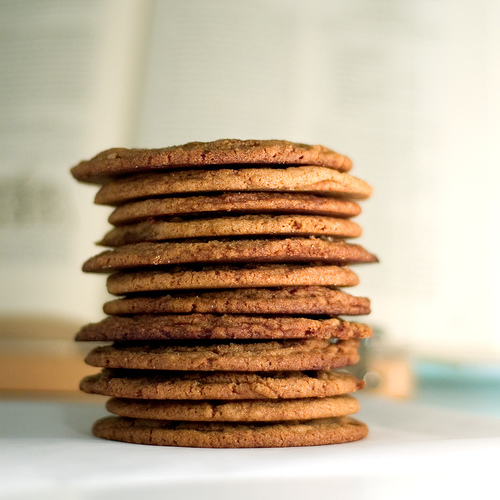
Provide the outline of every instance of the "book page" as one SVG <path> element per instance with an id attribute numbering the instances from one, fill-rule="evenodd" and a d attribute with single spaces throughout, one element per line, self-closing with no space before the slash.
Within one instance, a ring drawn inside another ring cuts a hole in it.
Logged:
<path id="1" fill-rule="evenodd" d="M 71 177 L 69 169 L 82 159 L 95 155 L 99 150 L 119 145 L 131 145 L 138 99 L 137 82 L 141 60 L 137 51 L 143 48 L 145 13 L 144 5 L 136 1 L 102 1 L 68 2 L 59 0 L 3 2 L 0 20 L 1 43 L 0 60 L 0 99 L 2 103 L 0 145 L 0 315 L 11 330 L 14 318 L 20 318 L 19 325 L 38 324 L 24 320 L 28 317 L 60 319 L 78 324 L 103 316 L 101 309 L 105 294 L 105 277 L 84 275 L 80 270 L 84 261 L 101 250 L 93 245 L 107 230 L 107 216 L 109 209 L 92 205 L 96 187 L 80 185 Z"/>

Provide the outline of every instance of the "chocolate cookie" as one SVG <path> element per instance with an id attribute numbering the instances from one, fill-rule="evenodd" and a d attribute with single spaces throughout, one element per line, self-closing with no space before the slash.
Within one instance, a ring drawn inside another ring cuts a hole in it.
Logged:
<path id="1" fill-rule="evenodd" d="M 200 313 L 226 314 L 297 315 L 365 315 L 370 313 L 370 302 L 367 298 L 353 296 L 341 291 L 325 287 L 318 287 L 310 286 L 273 289 L 258 288 L 226 290 L 207 292 L 197 292 L 173 293 L 166 295 L 133 297 L 117 299 L 104 304 L 104 313 L 112 315 L 151 314 L 177 314 Z"/>
<path id="2" fill-rule="evenodd" d="M 349 238 L 361 236 L 361 227 L 353 221 L 324 216 L 310 215 L 258 215 L 246 215 L 227 217 L 215 217 L 207 219 L 178 219 L 167 221 L 149 220 L 138 223 L 116 227 L 109 231 L 100 242 L 101 245 L 115 247 L 133 243 L 158 241 L 176 239 L 199 238 L 261 236 L 330 236 L 340 238 Z"/>
<path id="3" fill-rule="evenodd" d="M 368 432 L 367 425 L 350 417 L 335 417 L 327 419 L 317 419 L 306 421 L 296 421 L 281 423 L 269 423 L 237 424 L 211 422 L 207 423 L 193 422 L 174 422 L 155 420 L 132 419 L 124 417 L 108 417 L 95 422 L 93 429 L 94 435 L 101 438 L 139 444 L 215 448 L 291 447 L 346 443 L 364 438 Z"/>
<path id="4" fill-rule="evenodd" d="M 112 212 L 108 219 L 110 223 L 116 226 L 138 222 L 145 219 L 204 214 L 218 214 L 239 213 L 243 214 L 260 213 L 308 214 L 323 215 L 339 218 L 347 218 L 359 215 L 361 208 L 359 204 L 351 201 L 319 196 L 295 193 L 235 192 L 209 196 L 174 197 L 157 199 L 149 199 L 125 204 L 118 207 Z"/>
<path id="5" fill-rule="evenodd" d="M 272 169 L 268 168 L 224 169 L 216 170 L 189 170 L 165 173 L 148 174 L 136 175 L 110 182 L 101 187 L 95 198 L 95 203 L 109 205 L 119 205 L 126 202 L 147 198 L 178 194 L 237 191 L 298 192 L 327 195 L 347 199 L 366 199 L 371 195 L 372 189 L 367 183 L 353 176 L 325 167 L 304 166 Z"/>
<path id="6" fill-rule="evenodd" d="M 183 145 L 157 149 L 137 149 L 115 148 L 103 151 L 90 160 L 81 162 L 71 170 L 74 177 L 80 181 L 98 183 L 106 182 L 111 178 L 139 172 L 145 172 L 183 167 L 195 168 L 214 167 L 221 165 L 269 164 L 312 165 L 318 165 L 332 168 L 342 171 L 348 171 L 353 164 L 348 158 L 320 145 L 309 145 L 280 140 L 248 140 L 224 139 L 211 142 L 193 142 Z"/>
<path id="7" fill-rule="evenodd" d="M 248 371 L 252 372 L 269 371 L 322 370 L 334 368 L 341 368 L 355 363 L 360 359 L 357 350 L 360 343 L 355 339 L 341 340 L 334 344 L 322 339 L 309 339 L 305 340 L 278 340 L 257 342 L 180 344 L 166 343 L 116 343 L 111 346 L 97 347 L 88 354 L 85 360 L 88 365 L 106 368 L 161 370 L 212 371 Z"/>
<path id="8" fill-rule="evenodd" d="M 318 397 L 320 398 L 355 392 L 364 386 L 364 382 L 350 374 L 336 371 L 280 372 L 179 372 L 173 371 L 104 369 L 100 373 L 85 377 L 80 384 L 80 389 L 86 393 L 99 394 L 108 396 L 135 399 L 213 400 L 270 399 L 285 399 Z"/>
<path id="9" fill-rule="evenodd" d="M 126 245 L 102 252 L 86 261 L 83 266 L 84 272 L 108 272 L 121 270 L 182 264 L 205 263 L 245 263 L 322 262 L 340 265 L 359 263 L 377 262 L 377 258 L 359 245 L 347 243 L 343 241 L 320 238 L 296 238 L 274 239 L 256 240 L 222 240 L 178 242 L 148 242 Z"/>
<path id="10" fill-rule="evenodd" d="M 111 398 L 106 405 L 106 409 L 110 412 L 120 416 L 133 418 L 176 421 L 223 422 L 273 422 L 293 420 L 305 420 L 336 417 L 351 415 L 359 410 L 359 402 L 353 397 L 346 394 L 332 397 L 301 399 L 260 400 L 240 401 L 180 401 L 158 400 L 139 400 L 119 398 Z"/>
<path id="11" fill-rule="evenodd" d="M 283 316 L 263 317 L 257 316 L 198 314 L 197 313 L 180 315 L 151 315 L 111 316 L 97 323 L 92 323 L 83 327 L 76 336 L 76 341 L 148 341 L 171 340 L 206 340 L 225 339 L 246 340 L 250 339 L 339 338 L 343 339 L 356 338 L 366 338 L 372 335 L 372 329 L 364 324 L 344 321 L 337 318 L 317 319 Z"/>
<path id="12" fill-rule="evenodd" d="M 358 284 L 359 280 L 356 274 L 348 268 L 329 265 L 296 265 L 264 264 L 262 265 L 228 266 L 205 266 L 195 269 L 181 268 L 168 271 L 118 272 L 109 276 L 107 280 L 107 288 L 109 293 L 116 295 L 143 292 L 174 290 L 214 289 L 301 286 L 317 285 L 322 286 L 353 286 Z"/>

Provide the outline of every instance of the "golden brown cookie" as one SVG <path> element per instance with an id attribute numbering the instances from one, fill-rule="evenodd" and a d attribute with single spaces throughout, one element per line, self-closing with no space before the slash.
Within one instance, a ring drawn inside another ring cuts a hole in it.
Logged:
<path id="1" fill-rule="evenodd" d="M 341 240 L 318 238 L 296 238 L 276 239 L 256 240 L 225 240 L 135 243 L 102 252 L 86 261 L 83 266 L 84 272 L 109 272 L 121 270 L 171 265 L 201 263 L 248 263 L 321 262 L 340 265 L 359 263 L 377 262 L 377 258 L 358 244 L 349 244 Z"/>
<path id="2" fill-rule="evenodd" d="M 348 158 L 320 145 L 309 145 L 280 140 L 249 140 L 224 139 L 210 142 L 192 142 L 184 145 L 155 149 L 137 149 L 115 148 L 103 151 L 90 160 L 81 162 L 71 170 L 74 177 L 80 181 L 98 183 L 106 182 L 110 178 L 135 173 L 184 167 L 194 168 L 214 167 L 222 165 L 264 164 L 319 165 L 345 171 L 351 169 L 352 163 Z"/>
<path id="3" fill-rule="evenodd" d="M 310 215 L 260 215 L 245 215 L 226 217 L 217 217 L 197 219 L 185 219 L 177 218 L 169 221 L 149 220 L 138 223 L 116 227 L 109 231 L 99 244 L 106 246 L 114 247 L 134 243 L 177 239 L 200 238 L 244 237 L 253 236 L 329 236 L 339 238 L 353 238 L 361 235 L 361 227 L 353 221 L 324 216 Z"/>
<path id="4" fill-rule="evenodd" d="M 367 435 L 366 425 L 348 416 L 360 409 L 356 399 L 347 394 L 363 387 L 363 382 L 348 374 L 331 371 L 357 363 L 360 340 L 373 335 L 370 326 L 341 318 L 337 315 L 369 313 L 369 299 L 351 296 L 336 288 L 358 284 L 358 277 L 347 265 L 378 260 L 361 246 L 343 240 L 360 236 L 362 228 L 350 219 L 361 212 L 356 200 L 367 199 L 373 191 L 369 184 L 347 173 L 353 165 L 348 158 L 324 147 L 274 140 L 222 140 L 149 150 L 116 148 L 105 151 L 71 169 L 75 179 L 100 185 L 94 202 L 116 207 L 108 220 L 115 226 L 99 243 L 113 248 L 89 259 L 84 265 L 85 272 L 113 273 L 106 280 L 108 292 L 125 297 L 108 302 L 103 309 L 112 316 L 82 328 L 75 339 L 109 344 L 92 349 L 84 361 L 103 370 L 81 381 L 82 391 L 111 396 L 106 408 L 118 415 L 95 422 L 93 432 L 98 437 L 128 442 L 161 445 L 227 448 L 300 446 L 350 442 Z"/>
<path id="5" fill-rule="evenodd" d="M 340 395 L 331 397 L 319 398 L 236 401 L 180 401 L 158 400 L 139 400 L 120 398 L 111 398 L 106 405 L 106 410 L 119 416 L 144 419 L 181 421 L 193 421 L 208 422 L 212 421 L 225 422 L 272 422 L 294 420 L 305 420 L 345 416 L 350 415 L 359 411 L 359 403 L 354 397 L 347 395 Z"/>
<path id="6" fill-rule="evenodd" d="M 324 167 L 304 166 L 303 167 L 227 169 L 213 170 L 186 170 L 174 172 L 136 175 L 110 182 L 101 187 L 95 198 L 96 204 L 116 205 L 135 200 L 177 194 L 238 191 L 299 192 L 337 197 L 345 199 L 366 199 L 371 195 L 372 189 L 366 182 L 348 174 Z"/>
<path id="7" fill-rule="evenodd" d="M 327 419 L 317 419 L 306 421 L 294 421 L 282 423 L 269 423 L 237 424 L 210 422 L 175 422 L 155 420 L 131 419 L 124 417 L 108 417 L 95 422 L 93 429 L 94 435 L 101 438 L 139 444 L 215 448 L 291 447 L 347 443 L 364 438 L 368 432 L 367 425 L 351 417 L 335 417 Z"/>
<path id="8" fill-rule="evenodd" d="M 151 370 L 136 370 L 104 369 L 100 373 L 85 377 L 80 384 L 80 389 L 87 393 L 126 398 L 147 399 L 200 400 L 280 399 L 306 398 L 317 397 L 321 398 L 354 392 L 364 387 L 364 382 L 350 374 L 336 371 L 252 372 L 184 372 Z"/>
<path id="9" fill-rule="evenodd" d="M 112 300 L 104 304 L 104 313 L 112 315 L 151 314 L 177 314 L 200 313 L 225 314 L 298 315 L 365 315 L 370 313 L 370 302 L 368 298 L 354 296 L 338 290 L 325 287 L 294 287 L 273 289 L 259 288 L 224 290 L 205 292 L 173 292 L 167 295 L 130 297 Z"/>
<path id="10" fill-rule="evenodd" d="M 339 338 L 343 339 L 356 338 L 366 338 L 372 336 L 372 329 L 364 324 L 345 321 L 337 318 L 315 319 L 300 317 L 278 316 L 269 317 L 234 315 L 218 315 L 193 313 L 180 315 L 150 315 L 110 316 L 99 322 L 86 325 L 76 335 L 76 341 L 149 341 L 172 340 L 206 340 L 225 339 L 246 340 L 250 339 Z"/>
<path id="11" fill-rule="evenodd" d="M 259 213 L 312 214 L 329 216 L 339 218 L 347 218 L 357 216 L 361 211 L 360 205 L 351 201 L 319 196 L 296 193 L 240 192 L 229 192 L 216 195 L 204 196 L 173 197 L 156 199 L 149 199 L 125 204 L 118 207 L 112 212 L 108 219 L 110 223 L 116 226 L 138 222 L 145 219 L 204 214 L 244 214 Z"/>
<path id="12" fill-rule="evenodd" d="M 183 268 L 175 268 L 169 271 L 118 272 L 109 276 L 107 280 L 107 288 L 109 293 L 116 295 L 143 292 L 174 290 L 214 289 L 301 286 L 317 285 L 322 286 L 353 286 L 359 283 L 357 275 L 347 267 L 324 265 L 261 264 L 263 265 L 225 266 L 204 266 L 195 269 Z"/>
<path id="13" fill-rule="evenodd" d="M 137 343 L 127 342 L 95 348 L 87 356 L 85 360 L 88 365 L 104 368 L 114 368 L 160 370 L 215 371 L 248 371 L 252 372 L 269 371 L 322 370 L 345 367 L 359 361 L 358 349 L 359 341 L 353 339 L 341 340 L 334 344 L 322 339 L 308 339 L 306 340 L 279 340 L 255 342 L 223 343 Z"/>

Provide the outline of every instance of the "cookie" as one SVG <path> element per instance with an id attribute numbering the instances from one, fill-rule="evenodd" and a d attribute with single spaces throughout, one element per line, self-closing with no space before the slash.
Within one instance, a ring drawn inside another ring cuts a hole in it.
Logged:
<path id="1" fill-rule="evenodd" d="M 223 422 L 272 422 L 292 420 L 305 420 L 345 416 L 350 415 L 359 411 L 359 403 L 354 397 L 347 395 L 341 395 L 324 398 L 236 401 L 188 401 L 138 400 L 119 398 L 111 398 L 106 405 L 106 409 L 110 412 L 120 416 L 133 418 L 176 421 Z"/>
<path id="2" fill-rule="evenodd" d="M 135 200 L 177 194 L 240 191 L 303 192 L 313 194 L 319 194 L 347 199 L 366 199 L 371 195 L 372 189 L 366 182 L 348 174 L 324 167 L 302 166 L 304 167 L 227 169 L 211 170 L 189 170 L 164 173 L 135 175 L 107 183 L 99 189 L 95 197 L 95 204 L 116 205 Z"/>
<path id="3" fill-rule="evenodd" d="M 302 315 L 365 315 L 370 313 L 370 302 L 368 298 L 354 296 L 341 291 L 325 287 L 289 287 L 291 288 L 269 289 L 262 288 L 252 289 L 238 289 L 196 293 L 190 292 L 156 296 L 144 296 L 116 299 L 105 303 L 103 308 L 105 313 L 111 315 L 154 314 L 178 314 L 201 313 L 226 314 L 263 314 Z"/>
<path id="4" fill-rule="evenodd" d="M 355 363 L 360 359 L 357 350 L 360 343 L 355 339 L 341 340 L 334 344 L 322 339 L 308 339 L 306 340 L 279 340 L 255 342 L 223 343 L 149 343 L 116 343 L 111 346 L 103 346 L 95 348 L 88 354 L 85 360 L 88 365 L 104 368 L 114 368 L 160 370 L 213 371 L 248 371 L 252 372 L 267 371 L 322 370 L 344 367 Z"/>
<path id="5" fill-rule="evenodd" d="M 256 373 L 236 372 L 192 372 L 104 369 L 100 373 L 85 377 L 80 384 L 80 389 L 87 393 L 116 397 L 135 399 L 212 400 L 270 399 L 319 398 L 351 393 L 363 388 L 364 382 L 350 374 L 336 371 L 280 372 L 260 372 Z"/>
<path id="6" fill-rule="evenodd" d="M 96 422 L 93 427 L 94 435 L 101 438 L 132 443 L 152 445 L 218 448 L 292 447 L 346 443 L 364 438 L 368 432 L 367 425 L 351 417 L 335 417 L 327 419 L 270 423 L 237 424 L 210 422 L 175 422 L 156 420 L 132 419 L 124 417 L 107 417 Z"/>
<path id="7" fill-rule="evenodd" d="M 295 238 L 277 239 L 273 238 L 258 240 L 221 240 L 178 242 L 146 242 L 126 245 L 102 252 L 86 261 L 82 269 L 86 272 L 106 272 L 147 267 L 200 263 L 229 263 L 320 262 L 341 265 L 359 263 L 377 262 L 377 258 L 359 245 L 347 243 L 343 241 L 321 238 Z"/>
<path id="8" fill-rule="evenodd" d="M 121 226 L 114 228 L 107 233 L 99 244 L 105 246 L 114 247 L 133 243 L 158 241 L 175 239 L 228 237 L 263 236 L 330 236 L 340 238 L 349 238 L 361 236 L 361 227 L 354 222 L 347 219 L 339 219 L 331 217 L 311 215 L 262 215 L 246 215 L 227 217 L 219 217 L 196 219 L 176 219 L 168 221 L 145 221 L 135 224 Z"/>
<path id="9" fill-rule="evenodd" d="M 358 363 L 360 340 L 373 335 L 370 326 L 338 317 L 369 313 L 369 299 L 353 296 L 337 288 L 359 284 L 358 277 L 347 265 L 377 261 L 376 257 L 359 245 L 344 241 L 361 235 L 361 227 L 350 219 L 361 212 L 357 200 L 367 199 L 373 191 L 369 184 L 347 173 L 352 165 L 350 159 L 327 148 L 283 141 L 223 140 L 150 150 L 113 148 L 73 167 L 72 175 L 79 180 L 100 185 L 94 202 L 115 207 L 108 220 L 114 226 L 98 244 L 112 248 L 85 261 L 83 271 L 110 274 L 106 282 L 108 293 L 124 296 L 103 305 L 108 318 L 82 327 L 75 340 L 107 343 L 91 350 L 84 361 L 102 371 L 81 381 L 82 391 L 111 397 L 106 408 L 117 416 L 98 420 L 92 430 L 97 437 L 127 442 L 160 445 L 226 448 L 304 446 L 354 441 L 367 435 L 366 425 L 350 417 L 360 406 L 351 394 L 365 384 L 350 374 L 331 371 Z"/>
<path id="10" fill-rule="evenodd" d="M 183 145 L 157 149 L 137 149 L 115 148 L 103 151 L 90 160 L 81 162 L 71 170 L 74 177 L 80 181 L 98 183 L 106 182 L 111 178 L 141 172 L 145 172 L 183 167 L 198 168 L 222 165 L 266 164 L 319 165 L 343 171 L 349 170 L 352 166 L 350 159 L 323 146 L 317 145 L 309 145 L 280 140 L 248 140 L 224 139 L 211 142 L 193 142 Z"/>
<path id="11" fill-rule="evenodd" d="M 206 340 L 225 339 L 246 340 L 250 339 L 339 338 L 343 339 L 356 338 L 366 338 L 372 335 L 372 328 L 360 323 L 343 321 L 337 318 L 317 319 L 283 316 L 263 317 L 257 316 L 199 314 L 198 313 L 179 315 L 151 315 L 111 316 L 97 323 L 88 324 L 81 329 L 76 336 L 76 341 L 149 341 L 172 340 Z"/>
<path id="12" fill-rule="evenodd" d="M 349 218 L 359 215 L 361 211 L 360 205 L 351 201 L 325 197 L 295 193 L 235 192 L 209 196 L 174 197 L 157 199 L 149 199 L 125 204 L 117 207 L 111 214 L 108 219 L 110 223 L 116 226 L 137 222 L 147 219 L 174 216 L 197 215 L 199 214 L 256 213 L 264 214 L 268 213 L 307 214 L 324 215 L 339 218 Z"/>
<path id="13" fill-rule="evenodd" d="M 109 293 L 116 295 L 143 292 L 174 290 L 212 289 L 301 286 L 317 285 L 324 286 L 353 286 L 359 283 L 357 275 L 347 267 L 324 265 L 261 264 L 263 265 L 225 266 L 203 266 L 197 269 L 181 268 L 175 268 L 169 271 L 116 272 L 107 278 L 107 289 Z"/>

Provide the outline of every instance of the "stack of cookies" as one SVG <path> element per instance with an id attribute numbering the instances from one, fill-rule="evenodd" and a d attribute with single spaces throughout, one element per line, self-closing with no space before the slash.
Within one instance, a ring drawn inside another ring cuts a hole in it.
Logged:
<path id="1" fill-rule="evenodd" d="M 102 438 L 144 444 L 204 447 L 279 447 L 342 443 L 363 438 L 367 433 L 366 425 L 351 417 L 360 407 L 352 394 L 364 383 L 341 369 L 358 361 L 358 342 L 372 334 L 369 326 L 338 317 L 369 313 L 369 300 L 346 293 L 341 288 L 358 284 L 358 277 L 347 265 L 378 260 L 360 245 L 345 241 L 359 236 L 362 228 L 351 219 L 361 211 L 356 201 L 371 196 L 371 186 L 346 172 L 352 167 L 349 159 L 324 147 L 277 141 L 224 140 L 151 150 L 111 149 L 72 168 L 72 175 L 80 181 L 101 184 L 95 202 L 116 207 L 108 219 L 113 226 L 100 243 L 111 248 L 89 259 L 83 266 L 85 272 L 108 273 L 107 288 L 117 298 L 104 304 L 105 320 L 82 327 L 76 340 L 102 342 L 85 358 L 87 363 L 103 370 L 81 381 L 82 391 L 109 396 L 107 410 L 114 414 L 95 423 L 92 432 Z"/>

